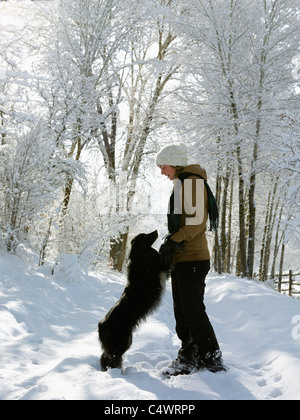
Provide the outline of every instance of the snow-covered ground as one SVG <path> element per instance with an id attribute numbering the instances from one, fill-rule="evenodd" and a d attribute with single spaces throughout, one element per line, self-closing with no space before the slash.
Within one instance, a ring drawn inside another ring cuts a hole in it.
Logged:
<path id="1" fill-rule="evenodd" d="M 198 372 L 192 375 L 166 379 L 162 378 L 161 371 L 177 354 L 179 343 L 175 335 L 170 282 L 161 307 L 135 332 L 133 345 L 124 358 L 124 372 L 116 369 L 104 373 L 99 370 L 100 349 L 97 338 L 97 324 L 120 296 L 125 284 L 125 276 L 110 271 L 85 274 L 67 282 L 63 280 L 63 271 L 52 277 L 49 269 L 37 269 L 16 257 L 2 254 L 0 261 L 0 400 L 79 399 L 122 400 L 179 400 L 300 399 L 300 301 L 278 294 L 266 285 L 229 276 L 210 275 L 207 282 L 206 306 L 222 348 L 225 362 L 229 369 L 227 373 Z"/>

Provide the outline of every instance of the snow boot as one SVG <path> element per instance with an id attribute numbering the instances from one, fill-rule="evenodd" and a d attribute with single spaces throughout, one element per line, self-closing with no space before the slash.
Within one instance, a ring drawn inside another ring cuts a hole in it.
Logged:
<path id="1" fill-rule="evenodd" d="M 198 346 L 190 340 L 190 341 L 183 343 L 181 349 L 179 350 L 177 358 L 173 361 L 163 373 L 165 376 L 172 377 L 170 376 L 187 375 L 197 372 L 199 370 L 196 363 L 199 350 Z"/>
<path id="2" fill-rule="evenodd" d="M 227 370 L 223 362 L 222 355 L 222 351 L 218 350 L 213 353 L 207 353 L 204 357 L 200 357 L 197 365 L 199 369 L 206 369 L 213 373 L 224 372 L 228 371 Z"/>
<path id="3" fill-rule="evenodd" d="M 193 365 L 183 361 L 178 358 L 174 359 L 171 364 L 163 371 L 163 375 L 167 377 L 177 376 L 182 375 L 188 375 L 197 371 L 196 367 Z"/>

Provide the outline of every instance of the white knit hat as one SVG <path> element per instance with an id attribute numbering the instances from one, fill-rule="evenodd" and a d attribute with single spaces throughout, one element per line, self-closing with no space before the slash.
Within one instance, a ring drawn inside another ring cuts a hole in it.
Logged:
<path id="1" fill-rule="evenodd" d="M 187 146 L 183 143 L 179 143 L 181 144 L 175 144 L 168 146 L 164 148 L 157 154 L 156 158 L 156 162 L 157 166 L 161 166 L 165 165 L 172 166 L 181 166 L 186 167 L 188 164 L 188 150 Z"/>

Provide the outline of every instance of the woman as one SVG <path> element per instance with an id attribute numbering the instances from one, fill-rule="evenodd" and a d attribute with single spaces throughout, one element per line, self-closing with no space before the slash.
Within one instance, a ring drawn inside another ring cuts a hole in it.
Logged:
<path id="1" fill-rule="evenodd" d="M 175 183 L 174 189 L 170 201 L 168 216 L 168 224 L 169 234 L 165 242 L 160 249 L 162 265 L 166 268 L 174 264 L 174 268 L 171 274 L 173 299 L 177 334 L 182 343 L 177 357 L 171 364 L 164 373 L 169 376 L 174 376 L 191 373 L 205 368 L 213 372 L 225 371 L 222 359 L 222 354 L 212 326 L 207 315 L 204 303 L 205 280 L 210 268 L 210 255 L 206 235 L 206 224 L 209 215 L 211 220 L 211 227 L 217 227 L 217 212 L 214 198 L 208 186 L 206 172 L 198 165 L 188 165 L 188 150 L 184 144 L 167 146 L 159 152 L 156 158 L 156 163 L 161 170 L 161 174 L 166 176 Z"/>

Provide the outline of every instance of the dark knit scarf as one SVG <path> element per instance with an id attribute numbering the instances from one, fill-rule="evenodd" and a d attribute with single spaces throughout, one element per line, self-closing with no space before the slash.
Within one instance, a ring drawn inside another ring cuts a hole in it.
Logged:
<path id="1" fill-rule="evenodd" d="M 210 222 L 210 231 L 217 231 L 218 227 L 218 223 L 219 219 L 217 202 L 206 180 L 199 175 L 192 173 L 183 172 L 179 177 L 179 181 L 180 180 L 182 184 L 185 179 L 191 176 L 196 176 L 202 179 L 204 179 L 204 183 L 207 191 L 208 199 L 208 210 Z M 175 209 L 174 203 L 180 202 L 180 200 L 175 200 L 175 191 L 174 189 L 170 198 L 169 206 L 168 221 L 168 230 L 171 235 L 175 233 L 180 229 L 181 225 L 181 209 Z"/>

